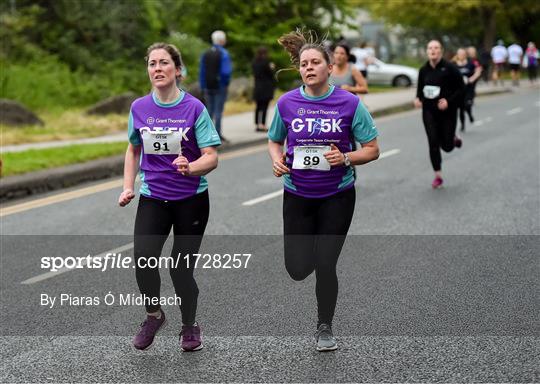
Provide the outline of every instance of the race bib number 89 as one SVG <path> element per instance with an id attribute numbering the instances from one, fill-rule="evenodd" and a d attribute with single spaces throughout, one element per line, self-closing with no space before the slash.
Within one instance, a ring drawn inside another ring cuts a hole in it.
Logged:
<path id="1" fill-rule="evenodd" d="M 159 155 L 177 155 L 181 154 L 181 146 L 182 134 L 178 131 L 158 131 L 154 132 L 147 130 L 141 130 L 141 136 L 143 141 L 144 151 L 146 154 Z"/>
<path id="2" fill-rule="evenodd" d="M 330 146 L 295 146 L 294 149 L 293 169 L 314 169 L 324 171 L 330 170 L 330 165 L 324 156 L 324 153 L 328 152 L 331 150 Z"/>

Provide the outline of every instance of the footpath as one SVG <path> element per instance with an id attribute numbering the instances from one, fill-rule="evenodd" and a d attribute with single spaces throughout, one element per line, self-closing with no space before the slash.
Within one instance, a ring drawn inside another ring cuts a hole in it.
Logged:
<path id="1" fill-rule="evenodd" d="M 119 155 L 78 164 L 2 178 L 0 180 L 0 202 L 30 195 L 73 186 L 81 183 L 103 179 L 123 174 L 124 155 Z M 219 152 L 222 153 L 267 142 L 266 132 L 255 132 L 254 111 L 242 113 L 224 117 L 222 121 L 222 134 L 230 142 L 219 147 Z M 360 97 L 374 118 L 412 109 L 416 90 L 415 86 L 411 88 L 365 95 Z M 81 139 L 23 144 L 0 147 L 0 153 L 66 146 L 76 144 L 122 142 L 127 142 L 127 132 L 99 137 Z M 483 96 L 513 91 L 509 88 L 481 84 L 477 88 L 477 96 Z M 267 125 L 271 122 L 275 108 L 271 105 L 267 114 Z"/>

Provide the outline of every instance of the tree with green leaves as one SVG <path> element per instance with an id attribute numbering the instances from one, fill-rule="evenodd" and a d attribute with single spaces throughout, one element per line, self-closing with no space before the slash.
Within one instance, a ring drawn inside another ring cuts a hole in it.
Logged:
<path id="1" fill-rule="evenodd" d="M 179 47 L 188 70 L 188 82 L 196 81 L 200 55 L 210 44 L 210 33 L 218 28 L 224 30 L 228 36 L 228 47 L 234 62 L 235 76 L 250 74 L 252 57 L 258 45 L 267 45 L 273 61 L 280 67 L 287 67 L 287 55 L 278 47 L 276 40 L 281 34 L 303 26 L 314 30 L 323 36 L 326 32 L 323 22 L 331 26 L 338 22 L 346 7 L 346 0 L 313 0 L 309 2 L 293 0 L 260 0 L 255 3 L 242 0 L 141 0 L 0 0 L 0 63 L 5 70 L 1 73 L 2 95 L 39 105 L 44 98 L 30 97 L 25 91 L 41 86 L 61 90 L 54 78 L 56 68 L 66 94 L 57 104 L 81 105 L 126 89 L 140 93 L 147 91 L 147 80 L 145 75 L 143 58 L 149 45 L 157 41 L 171 42 Z M 31 79 L 15 79 L 14 74 L 20 74 L 32 67 Z M 53 104 L 55 97 L 46 102 Z M 288 79 L 286 74 L 281 79 Z"/>
<path id="2" fill-rule="evenodd" d="M 350 6 L 366 8 L 371 12 L 374 17 L 380 18 L 392 24 L 401 25 L 407 28 L 421 29 L 430 33 L 434 36 L 451 35 L 476 44 L 480 44 L 485 50 L 489 50 L 497 38 L 501 37 L 507 40 L 514 40 L 523 45 L 534 38 L 540 36 L 540 2 L 535 0 L 390 0 L 367 1 L 363 0 L 352 0 L 348 2 Z"/>

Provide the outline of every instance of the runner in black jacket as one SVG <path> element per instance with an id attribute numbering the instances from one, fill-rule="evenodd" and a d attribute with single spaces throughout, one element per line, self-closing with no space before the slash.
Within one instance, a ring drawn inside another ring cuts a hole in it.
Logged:
<path id="1" fill-rule="evenodd" d="M 415 106 L 422 109 L 423 120 L 428 140 L 431 163 L 435 172 L 435 178 L 432 184 L 433 189 L 442 187 L 443 181 L 441 171 L 441 149 L 448 153 L 456 147 L 461 147 L 463 141 L 455 135 L 457 119 L 457 108 L 463 97 L 464 89 L 464 82 L 458 69 L 451 63 L 442 58 L 443 52 L 442 44 L 437 40 L 431 40 L 427 46 L 428 62 L 420 69 Z"/>

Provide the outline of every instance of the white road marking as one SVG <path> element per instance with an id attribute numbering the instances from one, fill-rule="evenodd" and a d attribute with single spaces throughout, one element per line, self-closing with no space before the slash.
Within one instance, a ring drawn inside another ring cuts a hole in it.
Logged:
<path id="1" fill-rule="evenodd" d="M 250 206 L 272 199 L 281 196 L 283 193 L 283 189 L 280 189 L 280 190 L 270 193 L 264 195 L 244 202 L 241 204 L 244 206 Z M 379 159 L 381 159 L 398 154 L 401 151 L 398 149 L 393 149 L 384 152 L 380 154 Z"/>
<path id="2" fill-rule="evenodd" d="M 123 180 L 121 178 L 111 181 L 63 193 L 56 194 L 48 197 L 35 199 L 30 201 L 5 207 L 0 208 L 0 217 L 9 215 L 36 208 L 73 199 L 116 188 L 121 188 L 123 184 Z"/>
<path id="3" fill-rule="evenodd" d="M 473 124 L 473 126 L 477 126 L 475 127 L 482 126 L 484 123 L 484 121 L 480 120 L 481 121 L 475 121 Z"/>
<path id="4" fill-rule="evenodd" d="M 70 271 L 76 270 L 78 269 L 64 268 L 66 267 L 58 269 L 57 271 L 50 271 L 46 273 L 41 274 L 21 282 L 21 284 L 28 285 L 36 283 L 56 276 Z M 118 254 L 124 251 L 132 249 L 134 244 L 132 242 L 127 244 L 92 257 L 91 258 L 100 260 L 108 254 Z M 86 258 L 80 262 L 82 266 L 86 265 Z"/>
<path id="5" fill-rule="evenodd" d="M 519 107 L 512 109 L 507 111 L 506 114 L 509 115 L 513 115 L 519 113 L 523 111 L 523 108 Z"/>
<path id="6" fill-rule="evenodd" d="M 273 192 L 251 200 L 246 201 L 241 204 L 244 206 L 251 206 L 262 202 L 282 195 L 283 193 L 283 189 L 280 189 L 280 190 Z"/>
<path id="7" fill-rule="evenodd" d="M 260 152 L 265 151 L 268 149 L 268 145 L 269 144 L 265 143 L 264 144 L 253 146 L 247 147 L 243 149 L 236 150 L 224 153 L 225 154 L 219 154 L 219 160 L 225 160 L 247 155 Z"/>
<path id="8" fill-rule="evenodd" d="M 379 159 L 381 159 L 398 154 L 399 152 L 400 154 L 400 149 L 394 149 L 383 152 L 379 155 Z"/>

